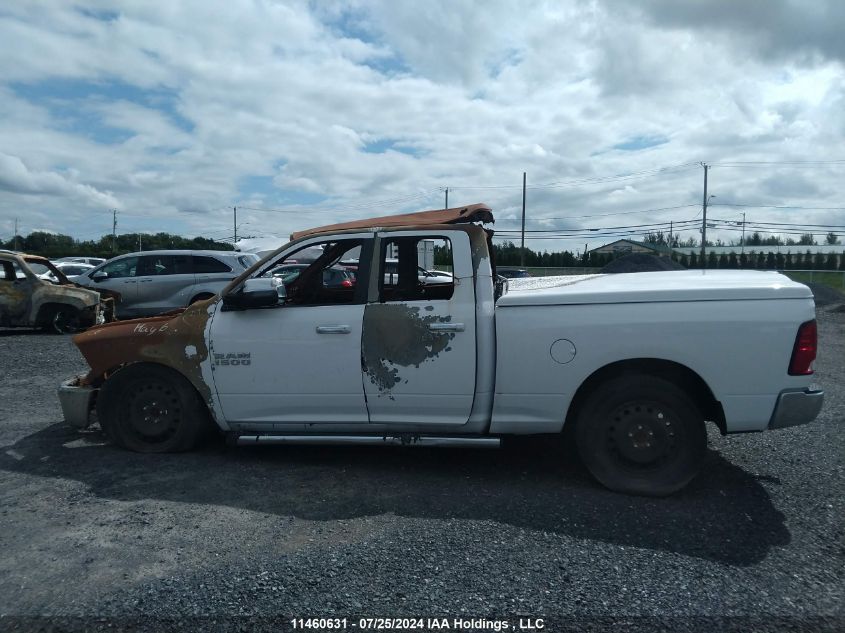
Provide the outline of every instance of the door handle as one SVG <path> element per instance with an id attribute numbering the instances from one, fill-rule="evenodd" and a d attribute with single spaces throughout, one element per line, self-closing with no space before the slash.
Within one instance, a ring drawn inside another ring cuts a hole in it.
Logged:
<path id="1" fill-rule="evenodd" d="M 443 332 L 461 332 L 465 330 L 465 325 L 462 323 L 433 323 L 429 324 L 430 331 Z"/>
<path id="2" fill-rule="evenodd" d="M 315 331 L 319 334 L 349 334 L 351 331 L 351 327 L 348 325 L 334 325 L 330 326 L 317 326 Z"/>
<path id="3" fill-rule="evenodd" d="M 138 281 L 140 282 L 138 283 L 145 283 L 150 282 L 153 280 L 151 279 L 142 279 Z"/>

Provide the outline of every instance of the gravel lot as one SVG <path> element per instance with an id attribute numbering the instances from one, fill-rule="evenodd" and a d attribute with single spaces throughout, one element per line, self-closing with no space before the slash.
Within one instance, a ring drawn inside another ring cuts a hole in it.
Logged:
<path id="1" fill-rule="evenodd" d="M 600 489 L 576 464 L 561 464 L 559 445 L 529 440 L 499 451 L 453 449 L 229 447 L 218 441 L 191 455 L 146 456 L 115 449 L 95 430 L 81 433 L 63 424 L 55 390 L 59 380 L 85 367 L 69 338 L 18 331 L 0 331 L 0 574 L 0 630 L 167 629 L 280 630 L 289 617 L 420 616 L 509 617 L 513 628 L 519 617 L 545 617 L 546 630 L 845 630 L 845 443 L 845 313 L 821 309 L 818 378 L 828 393 L 822 416 L 812 425 L 770 433 L 710 438 L 711 455 L 705 471 L 684 492 L 663 501 L 628 497 Z"/>

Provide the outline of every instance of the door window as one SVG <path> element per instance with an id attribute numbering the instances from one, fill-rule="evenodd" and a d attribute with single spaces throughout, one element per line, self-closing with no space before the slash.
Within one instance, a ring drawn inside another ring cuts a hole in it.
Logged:
<path id="1" fill-rule="evenodd" d="M 100 271 L 107 273 L 108 277 L 113 279 L 116 278 L 135 277 L 138 267 L 139 257 L 133 256 L 110 262 L 103 266 Z"/>
<path id="2" fill-rule="evenodd" d="M 138 276 L 155 276 L 185 274 L 192 274 L 190 258 L 185 255 L 146 255 L 141 258 Z"/>
<path id="3" fill-rule="evenodd" d="M 451 298 L 454 292 L 454 279 L 450 272 L 453 268 L 452 245 L 448 238 L 438 238 L 409 236 L 387 239 L 382 242 L 381 264 L 382 276 L 379 298 L 380 302 L 395 301 L 418 301 L 447 300 Z"/>
<path id="4" fill-rule="evenodd" d="M 192 256 L 194 273 L 199 274 L 224 273 L 228 273 L 232 271 L 230 267 L 221 261 L 211 256 Z"/>
<path id="5" fill-rule="evenodd" d="M 366 291 L 365 284 L 359 282 L 360 278 L 340 264 L 341 260 L 358 260 L 362 257 L 361 253 L 371 244 L 371 240 L 351 239 L 312 243 L 270 263 L 262 274 L 275 276 L 284 283 L 287 296 L 286 305 L 317 305 L 360 304 L 366 302 Z"/>
<path id="6" fill-rule="evenodd" d="M 7 261 L 0 262 L 2 266 L 2 270 L 0 270 L 0 280 L 10 282 L 15 282 L 17 279 L 15 268 L 11 262 Z"/>

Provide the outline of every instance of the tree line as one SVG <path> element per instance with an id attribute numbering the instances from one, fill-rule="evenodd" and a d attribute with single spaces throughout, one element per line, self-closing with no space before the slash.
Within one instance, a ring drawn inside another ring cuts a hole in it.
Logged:
<path id="1" fill-rule="evenodd" d="M 712 269 L 808 270 L 845 270 L 845 247 L 841 254 L 833 253 L 778 253 L 746 247 L 743 253 L 737 246 L 737 252 L 723 253 L 708 252 L 706 256 L 706 267 Z M 590 252 L 578 255 L 568 251 L 539 253 L 525 248 L 524 266 L 528 268 L 591 267 L 601 268 L 614 259 L 629 253 L 602 253 Z M 510 241 L 494 245 L 497 266 L 521 266 L 521 248 Z M 667 251 L 666 256 L 688 268 L 702 268 L 700 257 L 697 253 L 685 254 Z"/>
<path id="2" fill-rule="evenodd" d="M 705 246 L 735 246 L 740 248 L 744 246 L 811 246 L 818 245 L 814 234 L 810 233 L 801 234 L 797 239 L 790 237 L 784 238 L 779 235 L 771 235 L 765 236 L 759 232 L 755 231 L 739 241 L 732 241 L 726 244 L 720 238 L 715 241 L 707 240 Z M 680 240 L 677 234 L 665 234 L 661 231 L 647 232 L 641 242 L 651 245 L 667 246 L 672 248 L 685 247 L 696 247 L 700 244 L 693 236 L 685 240 Z M 840 241 L 837 233 L 831 231 L 826 234 L 824 244 L 829 245 L 838 245 Z"/>
<path id="3" fill-rule="evenodd" d="M 188 238 L 163 232 L 152 234 L 142 234 L 134 233 L 117 235 L 114 241 L 112 235 L 105 235 L 97 240 L 76 240 L 70 236 L 40 231 L 35 231 L 26 236 L 18 236 L 0 244 L 0 249 L 15 250 L 52 258 L 71 256 L 85 256 L 109 258 L 117 255 L 144 250 L 177 249 L 204 250 L 235 250 L 231 244 L 222 243 L 203 237 Z"/>
<path id="4" fill-rule="evenodd" d="M 68 256 L 93 256 L 106 258 L 140 250 L 184 249 L 189 250 L 234 250 L 232 245 L 201 237 L 188 238 L 163 232 L 152 234 L 122 234 L 113 239 L 111 235 L 105 235 L 97 240 L 78 240 L 66 235 L 37 231 L 17 238 L 17 250 L 52 258 Z M 711 251 L 707 255 L 706 268 L 730 268 L 797 270 L 845 270 L 845 247 L 842 253 L 775 253 L 759 247 L 770 245 L 787 245 L 780 242 L 760 244 L 752 244 L 750 239 L 746 241 L 744 254 L 737 245 L 737 252 L 717 254 Z M 589 252 L 584 254 L 578 254 L 568 251 L 540 252 L 524 248 L 524 266 L 532 268 L 601 267 L 623 254 Z M 521 266 L 523 249 L 510 241 L 493 245 L 497 265 L 510 266 Z M 702 268 L 697 252 L 689 255 L 666 252 L 668 256 L 687 268 Z M 660 232 L 646 236 L 643 242 L 650 245 L 668 247 L 668 240 Z M 451 255 L 436 246 L 435 251 L 435 264 L 451 264 Z M 14 250 L 15 238 L 0 243 L 0 249 Z M 692 247 L 697 245 L 684 242 L 678 245 Z"/>

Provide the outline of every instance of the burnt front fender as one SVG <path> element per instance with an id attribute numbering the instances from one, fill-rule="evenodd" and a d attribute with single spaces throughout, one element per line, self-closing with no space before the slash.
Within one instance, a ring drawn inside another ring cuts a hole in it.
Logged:
<path id="1" fill-rule="evenodd" d="M 197 390 L 205 402 L 212 405 L 212 387 L 203 379 L 201 367 L 209 355 L 206 337 L 206 331 L 213 305 L 210 300 L 195 303 L 177 315 L 170 314 L 153 317 L 108 323 L 90 329 L 73 337 L 73 341 L 82 353 L 91 368 L 84 381 L 88 385 L 99 386 L 108 373 L 124 365 L 137 362 L 148 362 L 163 365 L 173 369 L 186 377 Z"/>

